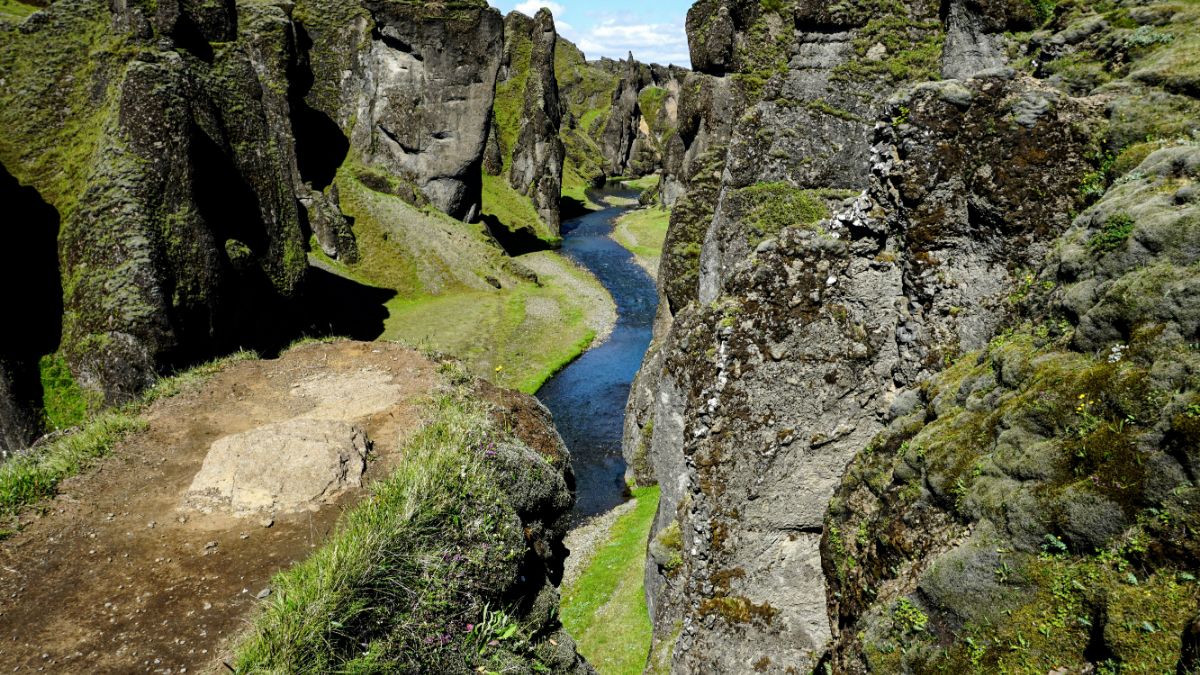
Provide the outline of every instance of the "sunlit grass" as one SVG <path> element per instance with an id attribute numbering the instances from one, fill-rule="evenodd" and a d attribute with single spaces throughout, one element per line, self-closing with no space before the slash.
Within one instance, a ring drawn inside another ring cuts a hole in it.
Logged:
<path id="1" fill-rule="evenodd" d="M 616 520 L 606 540 L 598 549 L 576 581 L 569 587 L 564 588 L 561 605 L 561 618 L 564 626 L 577 641 L 580 653 L 603 675 L 641 674 L 646 665 L 652 638 L 652 628 L 645 599 L 644 576 L 647 540 L 659 502 L 659 487 L 634 488 L 635 508 Z"/>

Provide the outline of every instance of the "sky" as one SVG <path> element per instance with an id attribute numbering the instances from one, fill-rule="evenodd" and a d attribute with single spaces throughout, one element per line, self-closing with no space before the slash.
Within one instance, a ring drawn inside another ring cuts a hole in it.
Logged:
<path id="1" fill-rule="evenodd" d="M 691 67 L 684 25 L 685 16 L 693 0 L 563 0 L 489 0 L 490 4 L 505 13 L 515 9 L 532 17 L 543 5 L 552 11 L 559 34 L 577 45 L 590 60 L 601 57 L 624 58 L 632 51 L 636 59 L 644 63 L 672 64 Z"/>

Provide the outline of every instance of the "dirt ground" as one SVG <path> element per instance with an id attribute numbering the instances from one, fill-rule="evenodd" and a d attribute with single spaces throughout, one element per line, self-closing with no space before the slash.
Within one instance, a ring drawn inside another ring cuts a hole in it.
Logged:
<path id="1" fill-rule="evenodd" d="M 246 630 L 273 574 L 306 556 L 326 538 L 342 512 L 366 493 L 356 488 L 316 511 L 243 518 L 188 509 L 183 498 L 215 439 L 299 417 L 346 420 L 363 428 L 373 446 L 363 483 L 386 474 L 404 437 L 421 426 L 420 407 L 440 382 L 435 365 L 417 353 L 389 343 L 343 343 L 302 346 L 273 361 L 248 361 L 231 365 L 202 386 L 154 404 L 145 415 L 150 428 L 122 442 L 97 468 L 63 483 L 58 496 L 26 519 L 22 532 L 0 543 L 0 672 L 107 673 L 220 673 L 233 641 Z"/>

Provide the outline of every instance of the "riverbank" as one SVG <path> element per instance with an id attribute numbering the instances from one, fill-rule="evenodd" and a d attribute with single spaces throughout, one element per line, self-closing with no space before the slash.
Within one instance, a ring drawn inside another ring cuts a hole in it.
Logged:
<path id="1" fill-rule="evenodd" d="M 646 544 L 658 504 L 658 487 L 635 489 L 631 500 L 570 533 L 564 543 L 570 551 L 561 588 L 562 598 L 560 615 L 565 629 L 576 639 L 580 653 L 603 675 L 636 675 L 642 673 L 648 659 L 652 633 L 644 589 L 644 575 Z"/>
<path id="2" fill-rule="evenodd" d="M 670 219 L 670 210 L 659 207 L 649 207 L 629 212 L 618 219 L 613 234 L 613 239 L 633 254 L 635 262 L 656 281 L 663 247 Z"/>

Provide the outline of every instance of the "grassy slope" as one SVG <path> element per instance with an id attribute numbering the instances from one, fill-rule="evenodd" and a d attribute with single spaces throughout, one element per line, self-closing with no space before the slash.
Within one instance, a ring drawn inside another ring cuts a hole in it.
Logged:
<path id="1" fill-rule="evenodd" d="M 651 627 L 646 604 L 643 580 L 646 554 L 646 544 L 659 499 L 659 487 L 634 489 L 637 507 L 616 521 L 606 542 L 600 546 L 576 582 L 562 591 L 561 619 L 566 629 L 577 639 L 579 650 L 597 670 L 605 675 L 640 674 L 646 664 L 651 642 Z"/>
<path id="2" fill-rule="evenodd" d="M 482 210 L 485 215 L 493 216 L 511 230 L 525 229 L 532 232 L 541 239 L 552 245 L 559 245 L 561 238 L 551 233 L 546 224 L 539 215 L 531 199 L 521 194 L 510 185 L 506 176 L 492 176 L 483 172 L 483 195 Z"/>
<path id="3" fill-rule="evenodd" d="M 396 290 L 398 295 L 386 304 L 389 314 L 382 337 L 448 353 L 463 360 L 472 374 L 492 380 L 498 384 L 532 393 L 552 374 L 583 352 L 595 338 L 586 299 L 568 290 L 568 284 L 587 284 L 603 294 L 599 282 L 555 253 L 536 254 L 554 260 L 553 274 L 539 273 L 540 286 L 512 273 L 512 262 L 488 240 L 481 226 L 459 222 L 432 210 L 419 210 L 390 195 L 375 192 L 360 184 L 347 167 L 337 177 L 344 212 L 353 218 L 361 252 L 361 262 L 347 267 L 314 253 L 326 269 L 367 285 Z M 486 276 L 499 280 L 505 286 L 499 291 L 487 283 Z"/>
<path id="4" fill-rule="evenodd" d="M 620 218 L 614 231 L 613 238 L 634 255 L 638 263 L 652 275 L 656 277 L 670 216 L 670 211 L 657 208 L 648 208 L 630 212 Z"/>
<path id="5" fill-rule="evenodd" d="M 554 261 L 558 276 L 539 275 L 540 286 L 525 282 L 505 292 L 475 291 L 411 300 L 397 299 L 387 305 L 391 314 L 384 337 L 455 355 L 465 360 L 474 374 L 487 377 L 500 385 L 533 394 L 552 375 L 587 349 L 596 335 L 588 325 L 586 309 L 568 285 L 570 277 L 590 283 L 598 283 L 557 254 L 544 252 L 537 255 Z"/>
<path id="6" fill-rule="evenodd" d="M 403 463 L 394 474 L 373 486 L 373 497 L 348 513 L 333 536 L 308 559 L 273 579 L 274 592 L 234 659 L 239 673 L 426 672 L 485 672 L 512 667 L 514 654 L 544 671 L 522 625 L 495 606 L 499 590 L 515 576 L 513 556 L 524 544 L 519 522 L 485 450 L 507 439 L 483 406 L 458 393 L 445 395 L 431 406 L 431 421 L 406 445 Z"/>

